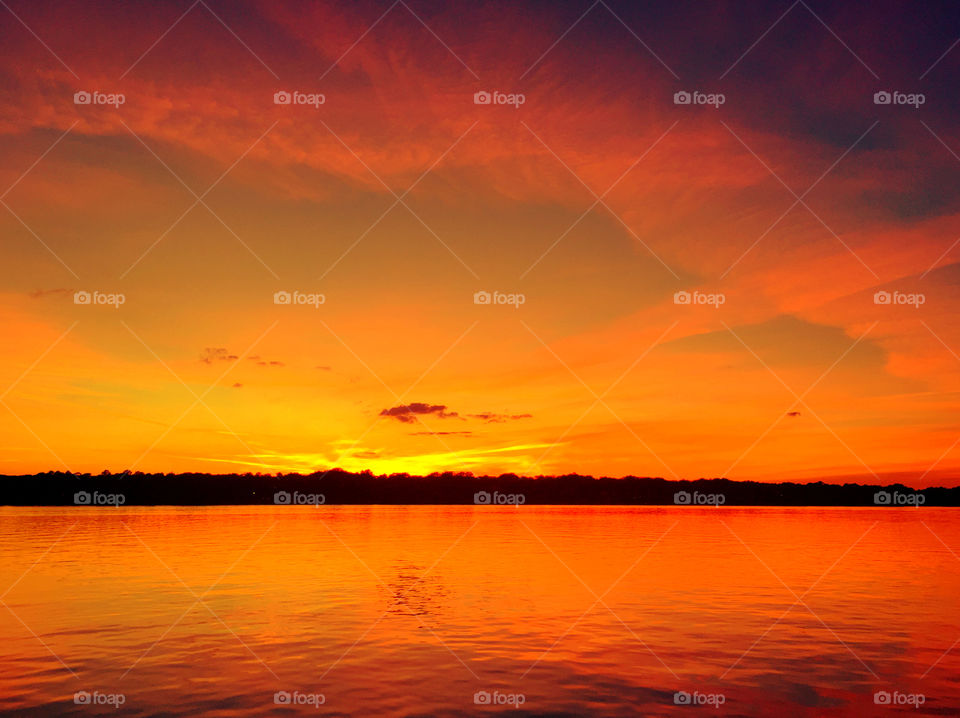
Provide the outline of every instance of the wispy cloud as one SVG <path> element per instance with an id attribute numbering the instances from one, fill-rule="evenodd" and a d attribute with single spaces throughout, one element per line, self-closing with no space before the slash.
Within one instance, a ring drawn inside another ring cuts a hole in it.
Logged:
<path id="1" fill-rule="evenodd" d="M 470 414 L 466 415 L 470 418 L 473 418 L 481 420 L 487 423 L 505 423 L 503 422 L 532 418 L 532 414 L 527 413 L 519 414 L 502 414 L 491 412 L 481 412 L 483 413 Z"/>

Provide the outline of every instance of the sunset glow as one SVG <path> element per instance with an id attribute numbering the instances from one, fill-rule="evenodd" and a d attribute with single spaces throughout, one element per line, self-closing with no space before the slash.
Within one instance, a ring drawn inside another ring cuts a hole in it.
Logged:
<path id="1" fill-rule="evenodd" d="M 627 4 L 513 3 L 343 3 L 56 4 L 14 3 L 0 14 L 4 99 L 0 113 L 1 266 L 0 471 L 312 471 L 336 466 L 379 473 L 453 471 L 812 480 L 899 480 L 918 487 L 957 484 L 960 374 L 958 50 L 946 54 L 956 28 L 900 5 L 877 15 L 853 4 L 824 18 L 799 4 L 763 35 L 786 7 L 748 11 L 692 2 L 653 10 Z M 924 93 L 923 105 L 875 103 L 874 92 Z M 723 104 L 684 104 L 677 92 L 723 94 Z"/>

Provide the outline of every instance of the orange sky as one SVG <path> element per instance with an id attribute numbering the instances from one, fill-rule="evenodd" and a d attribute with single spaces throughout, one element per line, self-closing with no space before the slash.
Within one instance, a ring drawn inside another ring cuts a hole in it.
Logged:
<path id="1" fill-rule="evenodd" d="M 958 272 L 960 141 L 955 90 L 960 50 L 941 56 L 953 41 L 933 18 L 860 13 L 852 6 L 819 19 L 799 5 L 750 49 L 782 11 L 739 16 L 723 4 L 656 9 L 606 5 L 481 3 L 450 9 L 439 3 L 377 4 L 232 4 L 75 7 L 13 1 L 1 14 L 0 205 L 0 471 L 305 471 L 334 466 L 379 472 L 452 470 L 776 479 L 897 479 L 916 486 L 958 483 L 960 359 Z M 694 89 L 726 95 L 721 107 L 674 105 L 674 92 Z M 922 107 L 874 105 L 874 91 L 925 92 Z M 274 104 L 274 92 L 294 90 L 326 97 L 319 107 Z M 524 94 L 522 106 L 474 104 L 480 90 Z M 123 294 L 123 306 L 74 304 L 76 291 Z M 474 304 L 477 290 L 524 295 L 522 306 Z M 74 92 L 123 93 L 123 105 L 76 105 Z M 324 295 L 320 306 L 274 304 L 277 291 Z M 677 291 L 723 295 L 721 306 L 675 304 Z M 876 304 L 877 291 L 922 296 L 922 306 Z"/>

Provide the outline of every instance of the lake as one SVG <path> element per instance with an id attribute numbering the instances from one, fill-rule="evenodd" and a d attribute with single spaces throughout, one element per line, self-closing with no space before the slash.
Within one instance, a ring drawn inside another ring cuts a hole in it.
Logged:
<path id="1" fill-rule="evenodd" d="M 527 506 L 278 506 L 187 508 L 0 508 L 0 714 L 23 716 L 84 715 L 188 716 L 337 715 L 691 715 L 939 715 L 960 713 L 960 510 L 929 508 L 553 507 Z"/>

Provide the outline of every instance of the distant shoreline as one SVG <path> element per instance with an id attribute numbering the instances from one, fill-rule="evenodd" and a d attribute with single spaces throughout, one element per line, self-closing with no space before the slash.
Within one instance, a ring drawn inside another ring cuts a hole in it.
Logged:
<path id="1" fill-rule="evenodd" d="M 524 477 L 508 474 L 497 476 L 475 476 L 461 472 L 415 476 L 400 474 L 383 476 L 334 470 L 309 474 L 258 475 L 254 474 L 73 474 L 60 472 L 0 477 L 0 506 L 156 506 L 333 505 L 581 505 L 618 506 L 633 505 L 711 507 L 720 506 L 776 506 L 912 508 L 960 506 L 960 488 L 937 487 L 917 490 L 902 484 L 882 485 L 737 481 L 724 479 L 670 480 L 659 478 L 597 478 L 579 475 Z"/>

